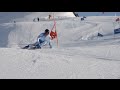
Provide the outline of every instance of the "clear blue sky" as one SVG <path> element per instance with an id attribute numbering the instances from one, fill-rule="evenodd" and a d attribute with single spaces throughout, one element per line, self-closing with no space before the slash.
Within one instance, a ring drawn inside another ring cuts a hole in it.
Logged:
<path id="1" fill-rule="evenodd" d="M 97 15 L 101 16 L 105 15 L 103 16 L 114 16 L 115 14 L 116 13 L 117 16 L 120 16 L 120 12 L 109 12 L 104 12 L 104 14 L 101 12 L 79 12 L 79 15 L 82 16 L 99 16 Z"/>

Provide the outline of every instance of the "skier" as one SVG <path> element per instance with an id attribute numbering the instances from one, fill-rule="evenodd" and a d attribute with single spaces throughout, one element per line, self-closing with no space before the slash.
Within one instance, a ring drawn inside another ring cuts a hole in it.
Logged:
<path id="1" fill-rule="evenodd" d="M 16 21 L 13 22 L 16 23 Z"/>
<path id="2" fill-rule="evenodd" d="M 47 29 L 46 28 L 45 32 L 40 34 L 37 38 L 37 42 L 36 43 L 25 46 L 23 49 L 29 49 L 27 48 L 34 49 L 42 49 L 40 48 L 46 45 L 49 44 L 50 48 L 52 48 L 51 39 L 50 35 L 49 34 L 49 30 Z"/>
<path id="3" fill-rule="evenodd" d="M 81 18 L 81 21 L 85 20 L 83 19 L 85 18 Z"/>
<path id="4" fill-rule="evenodd" d="M 49 15 L 49 20 L 53 19 L 52 18 L 52 15 Z"/>
<path id="5" fill-rule="evenodd" d="M 40 18 L 39 20 L 39 17 L 37 19 L 39 23 Z"/>
<path id="6" fill-rule="evenodd" d="M 99 38 L 100 37 L 102 37 L 104 36 L 100 33 L 98 33 Z"/>

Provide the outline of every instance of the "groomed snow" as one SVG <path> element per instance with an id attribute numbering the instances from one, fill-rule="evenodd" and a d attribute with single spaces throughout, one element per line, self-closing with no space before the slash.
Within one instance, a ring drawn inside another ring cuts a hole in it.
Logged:
<path id="1" fill-rule="evenodd" d="M 3 18 L 5 22 L 1 22 L 0 25 L 0 78 L 5 79 L 3 78 L 22 79 L 56 79 L 119 79 L 120 77 L 120 69 L 119 71 L 120 65 L 120 46 L 119 48 L 120 40 L 120 34 L 116 35 L 114 35 L 114 30 L 115 28 L 119 28 L 119 23 L 116 23 L 115 20 L 118 17 L 110 16 L 93 16 L 87 17 L 84 21 L 80 21 L 80 18 L 72 17 L 57 17 L 56 19 L 57 25 L 57 29 L 59 42 L 59 46 L 57 48 L 56 40 L 53 41 L 53 49 L 49 49 L 48 47 L 45 47 L 40 50 L 23 50 L 19 48 L 30 43 L 34 43 L 36 41 L 36 37 L 47 28 L 51 29 L 53 25 L 54 24 L 52 20 L 51 21 L 45 20 L 41 20 L 40 22 L 36 22 L 30 21 L 33 15 L 33 17 L 38 14 L 34 13 L 22 17 L 24 18 L 20 17 L 15 19 L 17 22 L 15 23 L 7 21 Z M 97 36 L 98 32 L 104 35 L 104 37 L 99 37 Z"/>

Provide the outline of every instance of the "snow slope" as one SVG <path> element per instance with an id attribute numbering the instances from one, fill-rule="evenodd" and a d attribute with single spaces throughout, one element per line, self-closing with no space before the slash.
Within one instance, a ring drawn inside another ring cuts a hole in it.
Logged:
<path id="1" fill-rule="evenodd" d="M 10 22 L 17 21 L 18 22 L 23 21 L 21 22 L 26 21 L 33 21 L 33 19 L 38 18 L 38 17 L 44 20 L 45 19 L 47 19 L 49 15 L 54 15 L 56 18 L 61 17 L 74 17 L 76 16 L 72 13 L 74 12 L 0 12 L 0 18 L 1 16 L 0 21 L 0 23 Z"/>
<path id="2" fill-rule="evenodd" d="M 53 41 L 53 49 L 45 48 L 40 49 L 42 50 L 22 50 L 19 48 L 29 43 L 33 43 L 36 41 L 36 37 L 38 36 L 40 32 L 43 32 L 46 28 L 51 29 L 53 25 L 54 24 L 52 20 L 50 21 L 46 20 L 42 20 L 39 22 L 34 22 L 30 21 L 30 17 L 35 15 L 33 13 L 32 14 L 22 18 L 20 17 L 15 20 L 20 20 L 20 22 L 13 23 L 9 22 L 4 22 L 0 24 L 0 74 L 0 78 L 24 78 L 31 79 L 29 78 L 42 79 L 52 79 L 50 78 L 57 79 L 92 79 L 109 79 L 113 78 L 118 79 L 120 78 L 120 69 L 119 71 L 120 65 L 120 49 L 119 45 L 120 41 L 120 34 L 116 35 L 114 35 L 114 31 L 113 33 L 114 28 L 119 28 L 119 24 L 116 23 L 115 20 L 118 17 L 110 16 L 91 16 L 86 18 L 85 21 L 80 21 L 80 18 L 73 17 L 69 18 L 62 17 L 57 19 L 57 27 L 59 42 L 59 47 L 57 47 L 56 40 Z M 104 35 L 104 37 L 99 37 L 97 36 L 98 32 Z M 29 17 L 29 19 L 25 20 L 25 19 Z"/>

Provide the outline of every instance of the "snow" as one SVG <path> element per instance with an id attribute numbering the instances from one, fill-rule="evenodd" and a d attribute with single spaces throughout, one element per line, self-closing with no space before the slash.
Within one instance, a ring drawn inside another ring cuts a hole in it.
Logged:
<path id="1" fill-rule="evenodd" d="M 47 46 L 43 48 L 40 50 L 23 50 L 19 48 L 30 43 L 34 43 L 39 33 L 43 32 L 46 28 L 51 29 L 54 23 L 53 20 L 42 20 L 39 22 L 35 22 L 31 21 L 31 18 L 36 16 L 39 15 L 46 15 L 43 13 L 41 14 L 37 13 L 29 13 L 22 15 L 24 13 L 19 13 L 13 14 L 18 18 L 14 19 L 14 20 L 18 21 L 16 23 L 10 22 L 11 20 L 11 14 L 7 13 L 8 15 L 7 17 L 9 21 L 6 20 L 5 16 L 0 18 L 2 20 L 0 23 L 0 78 L 3 79 L 58 79 L 120 79 L 120 69 L 119 71 L 120 65 L 120 46 L 119 48 L 120 40 L 120 34 L 114 35 L 114 30 L 115 28 L 119 28 L 119 23 L 116 23 L 115 20 L 118 17 L 110 16 L 88 16 L 84 21 L 80 21 L 80 17 L 62 17 L 56 18 L 57 20 L 57 28 L 59 44 L 58 48 L 55 40 L 52 41 L 53 45 L 53 49 L 49 49 Z M 98 37 L 97 34 L 98 32 L 104 35 L 104 37 Z M 20 14 L 20 17 L 16 16 Z M 61 15 L 63 14 L 57 14 L 59 15 L 57 16 Z"/>

